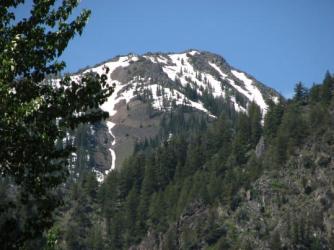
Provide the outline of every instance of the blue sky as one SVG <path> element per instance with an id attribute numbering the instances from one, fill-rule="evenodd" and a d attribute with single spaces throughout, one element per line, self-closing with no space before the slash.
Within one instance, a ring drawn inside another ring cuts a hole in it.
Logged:
<path id="1" fill-rule="evenodd" d="M 177 52 L 192 48 L 214 52 L 220 54 L 233 66 L 247 72 L 264 83 L 276 89 L 286 96 L 291 96 L 295 82 L 301 81 L 308 86 L 315 82 L 321 82 L 327 69 L 334 73 L 334 0 L 197 0 L 82 0 L 79 9 L 87 8 L 92 10 L 92 15 L 82 36 L 74 38 L 62 57 L 67 63 L 67 71 L 71 72 L 88 65 L 93 65 L 116 55 L 125 54 L 132 52 L 142 54 L 150 51 Z"/>

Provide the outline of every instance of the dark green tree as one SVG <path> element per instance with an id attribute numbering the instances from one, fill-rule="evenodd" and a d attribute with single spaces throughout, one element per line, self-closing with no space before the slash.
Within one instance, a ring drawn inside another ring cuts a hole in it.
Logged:
<path id="1" fill-rule="evenodd" d="M 271 238 L 270 245 L 270 249 L 275 250 L 281 250 L 282 248 L 282 243 L 280 237 L 280 235 L 278 231 L 276 231 Z"/>
<path id="2" fill-rule="evenodd" d="M 294 90 L 295 94 L 293 100 L 298 103 L 304 105 L 307 103 L 308 99 L 308 89 L 300 82 L 296 84 Z"/>
<path id="3" fill-rule="evenodd" d="M 313 85 L 310 89 L 309 94 L 309 98 L 311 103 L 316 103 L 320 101 L 321 99 L 321 89 L 322 89 L 321 85 L 319 85 L 313 84 Z"/>
<path id="4" fill-rule="evenodd" d="M 162 231 L 167 228 L 166 227 L 166 219 L 165 214 L 166 210 L 166 206 L 162 192 L 158 192 L 153 194 L 149 209 L 149 223 L 151 227 L 157 229 L 158 231 Z"/>
<path id="5" fill-rule="evenodd" d="M 325 75 L 325 79 L 324 79 L 321 91 L 321 99 L 323 103 L 328 104 L 330 103 L 332 96 L 333 98 L 334 86 L 334 78 L 330 73 L 328 70 Z"/>
<path id="6" fill-rule="evenodd" d="M 127 230 L 126 231 L 125 237 L 126 245 L 129 246 L 136 240 L 136 235 L 138 235 L 137 226 L 136 228 L 137 214 L 137 210 L 139 199 L 138 201 L 139 195 L 135 187 L 133 187 L 129 193 L 126 200 L 124 208 L 125 223 L 124 224 Z"/>
<path id="7" fill-rule="evenodd" d="M 249 105 L 248 109 L 248 113 L 250 121 L 251 138 L 250 139 L 253 147 L 254 146 L 258 143 L 262 133 L 262 123 L 261 125 L 262 120 L 262 116 L 260 107 L 254 102 L 253 102 Z"/>
<path id="8" fill-rule="evenodd" d="M 273 138 L 275 138 L 279 127 L 281 123 L 282 117 L 284 113 L 284 107 L 282 103 L 275 104 L 272 100 L 270 103 L 269 101 L 269 109 L 265 117 L 264 122 L 264 128 L 263 130 L 266 142 L 270 142 Z"/>
<path id="9" fill-rule="evenodd" d="M 246 114 L 242 113 L 240 113 L 237 122 L 237 130 L 235 138 L 233 144 L 233 153 L 236 159 L 236 163 L 241 164 L 242 164 L 246 163 L 247 159 L 246 155 L 250 148 L 251 144 L 251 129 L 250 120 L 249 118 Z"/>
<path id="10" fill-rule="evenodd" d="M 184 171 L 183 172 L 184 176 L 186 176 L 192 174 L 198 169 L 201 167 L 205 160 L 204 153 L 201 146 L 201 137 L 199 136 L 194 136 L 189 144 L 187 154 Z"/>

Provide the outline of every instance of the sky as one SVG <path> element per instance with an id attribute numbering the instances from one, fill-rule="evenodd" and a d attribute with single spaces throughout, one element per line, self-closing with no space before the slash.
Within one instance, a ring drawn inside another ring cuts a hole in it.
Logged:
<path id="1" fill-rule="evenodd" d="M 78 14 L 82 8 L 90 9 L 92 14 L 82 36 L 78 36 L 71 41 L 67 49 L 62 56 L 67 65 L 66 72 L 73 72 L 88 65 L 92 65 L 111 58 L 117 55 L 125 55 L 129 53 L 142 54 L 148 52 L 180 52 L 191 48 L 213 52 L 221 55 L 233 66 L 250 74 L 263 83 L 274 88 L 287 97 L 292 97 L 294 85 L 301 80 L 306 86 L 321 82 L 327 69 L 334 74 L 334 0 L 199 0 L 82 0 L 74 15 Z M 27 5 L 16 10 L 18 15 L 28 11 Z"/>

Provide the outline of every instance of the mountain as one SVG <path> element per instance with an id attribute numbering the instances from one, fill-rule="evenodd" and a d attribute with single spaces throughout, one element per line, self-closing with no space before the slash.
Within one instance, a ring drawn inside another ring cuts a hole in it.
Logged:
<path id="1" fill-rule="evenodd" d="M 317 84 L 308 89 L 301 84 L 296 85 L 294 99 L 270 104 L 264 120 L 259 106 L 253 103 L 248 106 L 247 113 L 234 111 L 225 105 L 219 117 L 215 118 L 204 112 L 182 107 L 163 112 L 160 125 L 163 133 L 157 132 L 162 137 L 136 144 L 134 151 L 117 171 L 111 171 L 102 183 L 98 183 L 95 174 L 90 171 L 83 171 L 77 180 L 72 182 L 63 193 L 65 205 L 58 211 L 57 222 L 52 235 L 60 249 L 129 249 L 133 250 L 156 249 L 206 249 L 210 250 L 231 249 L 334 249 L 334 190 L 333 186 L 334 168 L 334 76 L 328 73 L 322 84 Z"/>
<path id="2" fill-rule="evenodd" d="M 79 149 L 80 155 L 73 155 L 75 162 L 80 158 L 81 165 L 91 165 L 96 173 L 100 181 L 112 169 L 120 167 L 123 161 L 133 153 L 136 143 L 155 137 L 159 134 L 163 117 L 174 110 L 183 107 L 183 113 L 195 113 L 211 121 L 217 119 L 224 107 L 240 112 L 246 112 L 250 103 L 255 102 L 261 109 L 263 117 L 266 113 L 269 102 L 277 103 L 281 96 L 276 91 L 264 85 L 248 74 L 230 66 L 223 57 L 212 53 L 195 50 L 190 50 L 180 53 L 148 53 L 144 55 L 138 55 L 130 54 L 126 56 L 119 56 L 95 66 L 87 68 L 71 75 L 74 80 L 84 74 L 91 72 L 102 74 L 108 68 L 108 83 L 115 85 L 114 92 L 105 104 L 100 108 L 109 112 L 110 117 L 105 124 L 98 124 L 80 129 L 70 140 L 74 140 Z"/>

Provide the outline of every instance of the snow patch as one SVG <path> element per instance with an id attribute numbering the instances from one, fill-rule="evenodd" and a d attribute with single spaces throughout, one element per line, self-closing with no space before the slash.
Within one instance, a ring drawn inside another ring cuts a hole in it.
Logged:
<path id="1" fill-rule="evenodd" d="M 233 104 L 235 111 L 239 112 L 243 112 L 246 113 L 247 111 L 246 109 L 237 103 L 235 96 L 231 96 L 231 97 L 230 99 Z"/>
<path id="2" fill-rule="evenodd" d="M 245 73 L 234 70 L 231 70 L 231 73 L 237 78 L 244 83 L 244 88 L 236 84 L 234 80 L 233 80 L 227 77 L 229 76 L 223 72 L 222 71 L 219 66 L 209 61 L 209 65 L 217 71 L 223 80 L 227 80 L 232 87 L 245 96 L 248 100 L 252 102 L 253 101 L 260 107 L 262 111 L 264 116 L 267 110 L 268 106 L 265 101 L 261 92 L 254 83 L 252 79 L 248 78 L 245 74 Z M 245 109 L 240 106 L 236 108 L 237 111 L 243 109 Z M 235 108 L 236 106 L 237 102 L 235 100 Z"/>
<path id="3" fill-rule="evenodd" d="M 248 78 L 245 74 L 246 73 L 235 71 L 237 70 L 231 70 L 232 74 L 244 83 L 247 90 L 248 91 L 242 91 L 238 85 L 240 92 L 242 92 L 250 101 L 254 101 L 260 107 L 263 112 L 263 116 L 266 113 L 268 106 L 265 101 L 262 94 L 258 88 L 255 85 L 252 79 Z"/>
<path id="4" fill-rule="evenodd" d="M 130 57 L 130 61 L 135 62 L 139 60 L 139 57 L 135 56 L 131 56 L 133 57 Z"/>
<path id="5" fill-rule="evenodd" d="M 198 88 L 202 86 L 204 90 L 210 88 L 214 97 L 218 97 L 221 96 L 225 97 L 225 92 L 221 86 L 221 82 L 216 79 L 210 74 L 196 71 L 192 65 L 189 61 L 188 54 L 193 55 L 200 53 L 197 51 L 191 51 L 191 52 L 179 54 L 173 54 L 169 55 L 173 64 L 174 65 L 167 65 L 163 67 L 163 71 L 167 74 L 170 79 L 174 81 L 178 79 L 181 82 L 182 86 L 186 86 L 189 83 L 195 84 Z"/>
<path id="6" fill-rule="evenodd" d="M 278 104 L 280 101 L 279 97 L 277 96 L 272 96 L 272 101 L 276 104 Z"/>
<path id="7" fill-rule="evenodd" d="M 168 63 L 168 59 L 164 57 L 160 56 L 159 55 L 156 59 L 159 63 L 166 64 Z"/>
<path id="8" fill-rule="evenodd" d="M 156 63 L 157 62 L 155 58 L 156 57 L 150 56 L 144 56 L 145 59 L 146 57 L 146 59 L 151 61 L 152 63 Z"/>
<path id="9" fill-rule="evenodd" d="M 113 148 L 111 148 L 115 146 L 116 142 L 116 138 L 113 133 L 112 130 L 112 129 L 116 124 L 110 121 L 106 121 L 108 122 L 106 123 L 108 128 L 108 130 L 113 139 L 113 141 L 111 145 L 112 146 L 109 150 L 111 152 L 112 160 L 111 168 L 105 172 L 106 176 L 111 170 L 115 169 L 116 157 L 116 155 L 115 150 L 114 152 Z"/>
<path id="10" fill-rule="evenodd" d="M 193 50 L 189 52 L 188 53 L 193 56 L 197 54 L 199 54 L 199 52 L 195 50 Z"/>
<path id="11" fill-rule="evenodd" d="M 221 69 L 215 64 L 211 62 L 209 62 L 209 65 L 215 69 L 221 76 L 224 80 L 227 76 L 227 74 L 223 73 Z"/>
<path id="12" fill-rule="evenodd" d="M 156 56 L 145 56 L 143 57 L 149 60 L 153 63 L 157 63 L 166 64 L 168 63 L 168 59 L 160 55 Z"/>
<path id="13" fill-rule="evenodd" d="M 152 107 L 158 110 L 162 110 L 168 108 L 172 108 L 171 106 L 173 103 L 178 106 L 178 105 L 182 105 L 195 108 L 196 109 L 202 111 L 212 117 L 216 117 L 210 113 L 204 106 L 201 102 L 195 102 L 189 99 L 182 93 L 177 90 L 174 89 L 172 90 L 168 88 L 164 88 L 158 85 L 158 84 L 149 85 L 152 92 L 153 100 Z M 164 103 L 164 100 L 167 100 L 171 105 L 169 106 Z M 160 94 L 157 94 L 159 90 Z"/>
<path id="14" fill-rule="evenodd" d="M 137 61 L 138 59 L 138 57 L 134 57 L 122 56 L 123 57 L 119 57 L 117 61 L 111 61 L 98 66 L 93 68 L 88 69 L 83 72 L 83 74 L 91 72 L 94 72 L 100 74 L 100 75 L 105 73 L 105 67 L 108 67 L 109 69 L 109 74 L 111 74 L 116 68 L 121 67 L 127 67 L 131 64 L 128 62 L 133 61 Z"/>
<path id="15" fill-rule="evenodd" d="M 103 182 L 105 177 L 104 174 L 99 171 L 95 169 L 91 170 L 95 173 L 97 181 L 100 183 L 102 183 Z"/>

